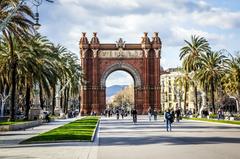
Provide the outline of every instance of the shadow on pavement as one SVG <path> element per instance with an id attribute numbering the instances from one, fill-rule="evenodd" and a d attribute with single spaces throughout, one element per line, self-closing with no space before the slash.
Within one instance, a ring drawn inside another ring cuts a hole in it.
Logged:
<path id="1" fill-rule="evenodd" d="M 128 145 L 126 146 L 135 145 L 140 145 L 157 144 L 162 143 L 160 144 L 177 145 L 191 145 L 210 144 L 217 144 L 230 143 L 234 143 L 239 144 L 240 142 L 240 138 L 235 138 L 215 137 L 179 137 L 161 136 L 153 136 L 149 137 L 104 137 L 100 139 L 100 146 L 105 146 L 124 145 Z"/>

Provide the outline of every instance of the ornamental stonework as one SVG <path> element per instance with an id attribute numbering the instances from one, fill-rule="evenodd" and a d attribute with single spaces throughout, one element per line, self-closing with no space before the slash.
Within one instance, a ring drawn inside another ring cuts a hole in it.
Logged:
<path id="1" fill-rule="evenodd" d="M 83 70 L 84 74 L 83 78 L 85 81 L 84 87 L 81 91 L 81 114 L 84 115 L 91 114 L 92 111 L 100 115 L 106 108 L 106 87 L 105 85 L 107 77 L 113 72 L 118 70 L 122 70 L 127 72 L 131 74 L 134 80 L 134 106 L 137 110 L 139 114 L 146 114 L 149 108 L 156 109 L 160 112 L 160 99 L 160 59 L 162 43 L 156 32 L 153 34 L 152 42 L 148 36 L 148 33 L 145 32 L 142 38 L 140 43 L 128 43 L 121 38 L 114 43 L 102 43 L 101 44 L 96 32 L 94 32 L 89 44 L 88 38 L 85 32 L 80 39 L 79 47 L 80 47 L 81 66 Z"/>
<path id="2" fill-rule="evenodd" d="M 143 56 L 143 51 L 141 50 L 103 50 L 99 51 L 99 57 L 102 58 L 142 58 Z"/>

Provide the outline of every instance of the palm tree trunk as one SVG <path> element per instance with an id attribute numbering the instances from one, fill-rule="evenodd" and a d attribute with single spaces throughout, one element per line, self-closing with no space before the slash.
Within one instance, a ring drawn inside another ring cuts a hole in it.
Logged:
<path id="1" fill-rule="evenodd" d="M 60 94 L 60 107 L 63 111 L 63 95 L 62 91 L 61 90 Z M 62 90 L 62 83 L 60 86 L 60 91 L 61 89 Z"/>
<path id="2" fill-rule="evenodd" d="M 81 92 L 79 95 L 79 113 L 80 115 L 81 105 Z"/>
<path id="3" fill-rule="evenodd" d="M 13 43 L 12 38 L 13 37 L 9 36 L 9 40 L 11 55 L 12 60 L 11 63 L 11 69 L 10 67 L 11 71 L 11 100 L 10 115 L 10 121 L 15 121 L 15 104 L 16 96 L 15 98 L 16 90 L 16 84 L 17 80 L 16 77 L 17 69 L 16 71 L 17 67 L 17 62 L 14 56 Z"/>
<path id="4" fill-rule="evenodd" d="M 70 105 L 68 105 L 70 90 L 69 92 L 69 88 L 67 88 L 66 97 L 66 113 L 68 110 L 68 106 Z"/>
<path id="5" fill-rule="evenodd" d="M 44 106 L 44 102 L 43 95 L 43 91 L 41 82 L 39 82 L 39 86 L 40 92 L 39 91 L 40 101 L 40 106 L 43 110 Z"/>
<path id="6" fill-rule="evenodd" d="M 29 118 L 30 103 L 30 99 L 31 93 L 30 94 L 31 90 L 31 89 L 27 81 L 26 91 L 26 95 L 25 99 L 26 97 L 26 102 L 25 115 L 25 119 L 28 120 Z"/>
<path id="7" fill-rule="evenodd" d="M 186 114 L 186 109 L 187 95 L 187 84 L 185 84 L 184 89 L 184 114 Z"/>
<path id="8" fill-rule="evenodd" d="M 65 88 L 64 91 L 64 112 L 66 115 L 67 111 L 67 88 Z"/>
<path id="9" fill-rule="evenodd" d="M 214 82 L 212 78 L 211 83 L 211 102 L 213 109 L 214 114 L 215 112 L 215 103 L 214 90 Z"/>
<path id="10" fill-rule="evenodd" d="M 55 110 L 56 100 L 56 96 L 55 98 L 56 94 L 56 86 L 55 84 L 52 88 L 52 115 L 55 115 L 54 110 Z"/>
<path id="11" fill-rule="evenodd" d="M 194 90 L 195 100 L 195 112 L 198 112 L 198 97 L 197 90 L 198 92 L 197 87 L 198 86 L 194 86 Z"/>

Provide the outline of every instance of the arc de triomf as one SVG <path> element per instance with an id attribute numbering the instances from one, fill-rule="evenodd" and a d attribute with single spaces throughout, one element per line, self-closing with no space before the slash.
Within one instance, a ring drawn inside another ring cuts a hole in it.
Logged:
<path id="1" fill-rule="evenodd" d="M 106 106 L 106 87 L 105 85 L 107 77 L 114 71 L 119 70 L 123 70 L 129 73 L 133 77 L 134 81 L 134 105 L 138 112 L 138 114 L 146 114 L 149 107 L 156 108 L 159 112 L 160 108 L 160 66 L 161 50 L 162 44 L 157 32 L 155 32 L 151 42 L 146 32 L 142 38 L 141 43 L 138 44 L 126 43 L 120 38 L 116 43 L 100 43 L 96 33 L 93 33 L 93 36 L 90 42 L 88 40 L 85 33 L 83 33 L 79 43 L 80 47 L 81 66 L 82 66 L 84 73 L 85 84 L 81 87 L 81 114 L 84 115 L 89 114 L 92 112 L 99 114 L 105 110 Z"/>

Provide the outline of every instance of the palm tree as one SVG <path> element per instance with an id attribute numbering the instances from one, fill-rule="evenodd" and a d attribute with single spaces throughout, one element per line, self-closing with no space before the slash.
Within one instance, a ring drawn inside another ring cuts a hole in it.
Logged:
<path id="1" fill-rule="evenodd" d="M 30 83 L 26 85 L 29 91 L 30 91 L 33 86 L 34 85 L 38 85 L 40 93 L 39 92 L 40 100 L 40 105 L 43 110 L 44 103 L 44 99 L 43 96 L 44 92 L 47 96 L 50 96 L 50 86 L 49 86 L 52 81 L 52 78 L 56 77 L 57 73 L 52 62 L 52 61 L 57 59 L 56 57 L 51 54 L 51 49 L 52 43 L 49 42 L 46 37 L 42 36 L 38 34 L 33 37 L 33 38 L 29 40 L 25 47 L 25 54 L 26 56 L 21 60 L 24 62 L 23 65 L 25 68 L 24 76 L 26 80 L 26 81 Z M 29 102 L 30 98 L 26 99 L 26 110 L 29 110 L 30 107 Z M 26 119 L 28 119 L 28 111 L 26 111 Z M 27 94 L 26 97 L 28 97 Z"/>
<path id="2" fill-rule="evenodd" d="M 179 88 L 179 89 L 183 89 L 184 91 L 184 114 L 186 114 L 187 98 L 187 93 L 188 93 L 191 82 L 191 77 L 190 79 L 189 73 L 183 70 L 181 75 L 176 78 L 176 83 Z"/>
<path id="3" fill-rule="evenodd" d="M 185 46 L 181 48 L 179 58 L 180 56 L 180 60 L 183 60 L 182 64 L 184 70 L 190 73 L 191 72 L 196 72 L 198 68 L 197 63 L 199 59 L 200 54 L 203 53 L 210 51 L 210 47 L 208 42 L 205 38 L 194 35 L 192 36 L 191 37 L 191 41 L 184 40 L 186 44 Z M 194 78 L 193 83 L 194 81 L 193 85 L 195 97 L 195 109 L 198 110 L 198 105 L 197 90 L 198 80 Z"/>
<path id="4" fill-rule="evenodd" d="M 24 5 L 21 5 L 14 15 L 12 17 L 6 26 L 2 31 L 2 35 L 6 38 L 6 40 L 8 43 L 7 47 L 9 48 L 10 56 L 11 54 L 10 63 L 10 69 L 11 75 L 10 79 L 11 89 L 11 103 L 10 116 L 10 120 L 15 120 L 15 98 L 16 90 L 16 75 L 17 71 L 16 71 L 18 63 L 17 59 L 17 55 L 14 49 L 14 39 L 18 39 L 20 41 L 27 39 L 25 38 L 31 36 L 31 34 L 33 23 L 32 21 L 34 16 L 31 10 L 28 6 Z M 0 2 L 0 9 L 1 7 L 0 14 L 0 20 L 2 20 L 9 16 L 13 11 L 18 4 L 20 0 L 3 0 L 1 1 Z"/>
<path id="5" fill-rule="evenodd" d="M 223 87 L 225 91 L 228 95 L 233 96 L 239 103 L 240 99 L 240 56 L 236 56 L 236 57 L 231 56 L 231 58 L 228 62 L 226 74 L 224 75 L 222 79 Z"/>
<path id="6" fill-rule="evenodd" d="M 226 60 L 227 58 L 220 52 L 214 52 L 210 51 L 205 54 L 202 53 L 200 56 L 198 64 L 200 68 L 196 75 L 197 78 L 204 81 L 204 83 L 210 85 L 211 103 L 213 110 L 213 112 L 217 112 L 215 110 L 215 98 L 214 94 L 215 90 L 215 86 L 218 84 L 225 73 L 226 66 L 225 68 Z"/>

